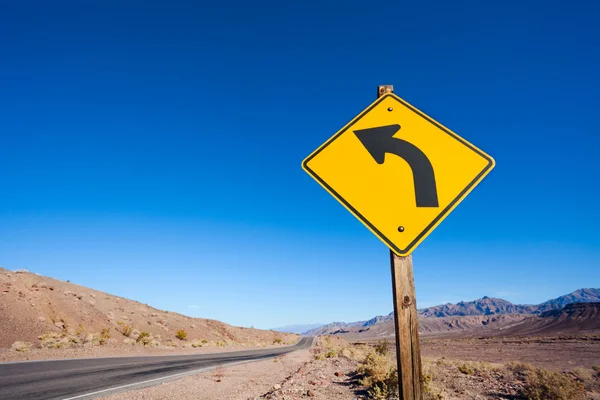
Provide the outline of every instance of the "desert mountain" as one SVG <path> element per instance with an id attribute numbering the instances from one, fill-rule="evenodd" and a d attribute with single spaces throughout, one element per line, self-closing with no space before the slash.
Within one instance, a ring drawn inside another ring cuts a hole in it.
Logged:
<path id="1" fill-rule="evenodd" d="M 600 329 L 600 303 L 570 303 L 560 310 L 553 310 L 544 312 L 536 316 L 529 316 L 513 326 L 505 328 L 503 334 L 508 336 L 562 334 L 597 333 Z"/>
<path id="2" fill-rule="evenodd" d="M 473 324 L 477 326 L 500 321 L 510 324 L 518 320 L 522 320 L 524 315 L 535 315 L 554 310 L 560 310 L 568 304 L 579 303 L 600 302 L 600 289 L 585 288 L 536 305 L 524 305 L 514 304 L 506 300 L 486 296 L 480 299 L 467 302 L 463 301 L 456 304 L 449 303 L 432 307 L 424 308 L 419 310 L 420 322 L 420 331 L 425 332 L 442 332 L 452 330 L 460 330 Z M 318 335 L 356 333 L 369 332 L 378 334 L 389 331 L 393 332 L 393 313 L 383 316 L 378 316 L 369 320 L 346 323 L 342 322 L 336 322 L 307 331 L 303 335 Z M 510 318 L 487 318 L 488 316 L 512 315 Z M 487 317 L 485 318 L 457 318 L 458 317 Z M 444 319 L 440 321 L 430 321 L 430 319 Z M 374 329 L 379 325 L 385 325 L 380 328 Z"/>
<path id="3" fill-rule="evenodd" d="M 320 324 L 316 323 L 318 324 L 300 324 L 288 325 L 272 329 L 276 331 L 291 333 L 300 334 L 303 332 L 321 327 L 324 324 Z"/>
<path id="4" fill-rule="evenodd" d="M 583 303 L 600 302 L 600 289 L 583 288 L 585 289 L 580 289 L 571 293 L 545 302 L 537 306 L 536 313 L 541 313 L 552 310 L 559 310 L 568 304 L 579 303 Z"/>
<path id="5" fill-rule="evenodd" d="M 574 303 L 600 302 L 600 289 L 580 289 L 568 294 L 542 303 L 537 305 L 524 305 L 514 304 L 505 300 L 486 296 L 480 299 L 468 302 L 460 302 L 456 304 L 446 304 L 419 310 L 419 315 L 427 317 L 438 317 L 499 314 L 539 314 L 546 311 L 553 310 L 560 310 L 566 305 Z"/>
<path id="6" fill-rule="evenodd" d="M 572 334 L 595 333 L 600 332 L 600 303 L 574 303 L 566 305 L 563 309 L 549 311 L 539 314 L 507 314 L 455 316 L 433 318 L 420 316 L 419 321 L 419 332 L 425 337 L 483 337 Z M 392 319 L 368 326 L 363 325 L 339 327 L 330 331 L 326 331 L 322 334 L 342 335 L 348 339 L 389 337 L 394 335 L 394 325 Z"/>
<path id="7" fill-rule="evenodd" d="M 485 296 L 483 298 L 468 302 L 462 301 L 456 304 L 449 303 L 419 310 L 419 315 L 426 317 L 440 317 L 463 316 L 492 315 L 490 314 L 533 314 L 535 310 L 535 306 L 525 305 L 516 305 L 503 299 L 493 298 Z"/>
<path id="8" fill-rule="evenodd" d="M 358 332 L 362 329 L 363 332 L 366 326 L 364 325 L 369 321 L 359 321 L 355 322 L 348 323 L 342 322 L 335 322 L 313 329 L 307 331 L 302 334 L 308 336 L 316 336 L 334 334 L 341 334 L 351 332 Z"/>
<path id="9" fill-rule="evenodd" d="M 189 317 L 181 314 L 157 309 L 148 305 L 81 286 L 28 272 L 13 272 L 0 268 L 0 350 L 8 348 L 16 341 L 28 342 L 34 347 L 56 348 L 71 347 L 88 342 L 95 345 L 104 341 L 108 344 L 123 345 L 124 341 L 130 345 L 141 342 L 153 346 L 185 347 L 195 343 L 194 347 L 223 347 L 231 345 L 254 347 L 297 341 L 297 336 L 284 333 L 231 326 L 216 320 Z M 176 333 L 184 330 L 186 338 Z"/>

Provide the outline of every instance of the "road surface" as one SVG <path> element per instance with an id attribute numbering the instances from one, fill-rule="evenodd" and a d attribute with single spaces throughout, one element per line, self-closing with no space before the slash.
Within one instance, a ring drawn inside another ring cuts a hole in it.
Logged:
<path id="1" fill-rule="evenodd" d="M 217 366 L 270 358 L 297 350 L 308 348 L 312 345 L 313 339 L 308 337 L 300 340 L 296 345 L 278 348 L 240 351 L 208 354 L 102 358 L 41 361 L 9 363 L 0 363 L 0 400 L 71 399 L 91 399 L 109 395 L 120 391 L 131 390 L 158 384 L 170 379 L 175 379 L 200 370 Z"/>

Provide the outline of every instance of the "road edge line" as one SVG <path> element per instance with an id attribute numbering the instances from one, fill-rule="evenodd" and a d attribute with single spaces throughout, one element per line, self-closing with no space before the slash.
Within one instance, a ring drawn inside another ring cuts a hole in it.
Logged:
<path id="1" fill-rule="evenodd" d="M 99 394 L 139 385 L 147 384 L 152 382 L 165 381 L 169 380 L 173 378 L 183 377 L 187 375 L 193 375 L 210 371 L 215 369 L 219 366 L 211 366 L 172 375 L 156 378 L 140 382 L 109 388 L 94 392 L 84 394 L 73 397 L 65 398 L 61 400 L 71 400 L 88 398 L 94 398 L 92 396 Z M 264 360 L 263 358 L 258 360 L 242 361 L 240 362 L 228 363 L 221 365 L 224 367 L 228 367 L 243 364 L 247 364 Z M 150 385 L 146 387 L 151 387 L 156 385 Z"/>

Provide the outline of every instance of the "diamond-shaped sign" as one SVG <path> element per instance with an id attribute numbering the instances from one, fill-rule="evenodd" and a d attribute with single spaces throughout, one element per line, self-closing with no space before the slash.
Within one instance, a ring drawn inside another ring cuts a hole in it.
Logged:
<path id="1" fill-rule="evenodd" d="M 378 99 L 303 161 L 302 167 L 308 173 L 398 255 L 408 255 L 466 196 L 490 171 L 496 165 L 491 157 L 459 136 L 392 93 L 388 93 Z"/>

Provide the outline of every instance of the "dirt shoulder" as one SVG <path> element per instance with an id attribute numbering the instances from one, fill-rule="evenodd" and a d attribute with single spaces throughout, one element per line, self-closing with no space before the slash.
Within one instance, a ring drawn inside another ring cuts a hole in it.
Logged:
<path id="1" fill-rule="evenodd" d="M 309 350 L 301 350 L 273 359 L 227 367 L 217 368 L 213 370 L 148 388 L 111 395 L 106 398 L 112 400 L 183 399 L 205 400 L 212 399 L 237 399 L 244 400 L 258 398 L 269 392 L 281 387 L 281 383 L 293 376 L 309 361 L 311 355 Z"/>
<path id="2" fill-rule="evenodd" d="M 318 345 L 310 349 L 298 351 L 273 359 L 221 368 L 152 387 L 112 395 L 106 398 L 111 400 L 182 399 L 206 400 L 211 399 L 250 400 L 261 399 L 273 400 L 277 399 L 296 400 L 310 398 L 328 400 L 355 400 L 357 396 L 352 386 L 352 377 L 358 362 L 348 357 L 337 356 L 339 349 L 348 345 L 340 342 L 340 346 L 326 346 Z M 332 349 L 336 353 L 327 355 Z"/>

